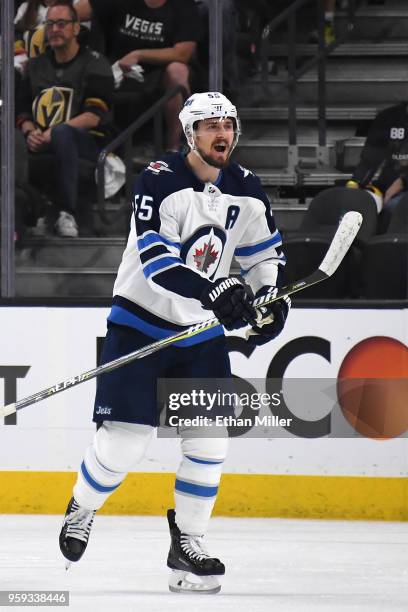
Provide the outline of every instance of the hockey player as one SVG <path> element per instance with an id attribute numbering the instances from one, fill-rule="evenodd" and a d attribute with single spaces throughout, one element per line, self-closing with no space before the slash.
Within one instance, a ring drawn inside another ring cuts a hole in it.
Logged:
<path id="1" fill-rule="evenodd" d="M 258 319 L 251 304 L 252 292 L 258 296 L 269 292 L 279 285 L 284 258 L 281 248 L 281 237 L 275 226 L 269 202 L 257 177 L 229 159 L 239 137 L 240 125 L 236 109 L 226 97 L 216 92 L 193 94 L 185 104 L 179 116 L 190 148 L 188 155 L 173 153 L 149 165 L 137 179 L 133 196 L 133 213 L 129 237 L 114 287 L 114 296 L 102 358 L 106 362 L 215 315 L 221 323 L 218 327 L 99 377 L 95 399 L 94 418 L 99 427 L 82 463 L 60 534 L 60 549 L 68 561 L 78 561 L 85 551 L 95 513 L 144 454 L 159 419 L 156 409 L 156 383 L 158 378 L 176 377 L 226 378 L 232 376 L 223 328 L 233 330 L 252 324 L 248 340 L 254 347 L 268 342 L 282 331 L 290 305 L 289 298 L 274 302 Z M 221 589 L 215 576 L 225 574 L 224 565 L 205 551 L 203 539 L 216 497 L 228 440 L 226 430 L 217 427 L 212 437 L 204 437 L 194 428 L 180 428 L 182 459 L 175 481 L 175 510 L 168 510 L 171 544 L 167 564 L 171 568 L 170 589 L 174 591 L 215 592 Z M 238 260 L 248 286 L 235 277 L 228 277 L 233 255 Z M 198 584 L 189 582 L 188 573 L 200 578 Z"/>

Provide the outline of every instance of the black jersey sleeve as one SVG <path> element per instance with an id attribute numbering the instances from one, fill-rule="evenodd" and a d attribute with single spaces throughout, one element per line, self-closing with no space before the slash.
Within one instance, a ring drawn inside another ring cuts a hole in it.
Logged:
<path id="1" fill-rule="evenodd" d="M 352 179 L 358 183 L 360 187 L 364 187 L 368 185 L 387 154 L 389 125 L 389 114 L 388 110 L 380 112 L 374 120 L 369 130 L 364 147 L 362 151 L 360 161 L 354 171 Z"/>
<path id="2" fill-rule="evenodd" d="M 153 289 L 173 298 L 194 298 L 199 300 L 204 290 L 210 288 L 212 284 L 207 278 L 185 265 L 180 255 L 181 245 L 177 221 L 166 211 L 162 201 L 160 191 L 153 182 L 157 183 L 154 177 L 150 176 L 148 171 L 144 171 L 135 182 L 132 202 L 137 238 L 137 248 L 143 273 L 147 281 Z"/>

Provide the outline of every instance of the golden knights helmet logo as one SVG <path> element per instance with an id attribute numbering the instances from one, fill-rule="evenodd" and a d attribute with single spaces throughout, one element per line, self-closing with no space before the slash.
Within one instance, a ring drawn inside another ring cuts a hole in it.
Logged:
<path id="1" fill-rule="evenodd" d="M 62 87 L 52 87 L 42 91 L 35 99 L 32 106 L 33 117 L 35 121 L 41 128 L 45 129 L 59 124 L 65 122 L 71 118 L 73 94 L 73 89 Z"/>

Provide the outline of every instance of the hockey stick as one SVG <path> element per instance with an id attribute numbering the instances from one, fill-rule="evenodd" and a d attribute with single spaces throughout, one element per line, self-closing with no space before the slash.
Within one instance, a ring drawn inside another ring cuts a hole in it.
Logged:
<path id="1" fill-rule="evenodd" d="M 64 381 L 46 389 L 8 405 L 0 409 L 0 418 L 7 416 L 25 407 L 54 395 L 67 389 L 100 375 L 114 370 L 137 359 L 143 358 L 172 344 L 192 337 L 217 326 L 219 322 L 215 317 L 206 321 L 194 325 L 176 334 L 152 343 L 147 346 Z M 290 295 L 322 281 L 333 275 L 349 249 L 362 223 L 362 215 L 355 211 L 350 211 L 344 215 L 327 252 L 319 268 L 306 278 L 290 284 L 276 291 L 273 296 L 263 296 L 252 303 L 256 309 L 267 305 L 285 296 Z"/>

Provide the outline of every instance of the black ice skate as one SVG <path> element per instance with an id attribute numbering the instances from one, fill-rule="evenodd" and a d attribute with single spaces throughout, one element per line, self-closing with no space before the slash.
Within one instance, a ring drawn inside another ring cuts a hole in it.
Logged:
<path id="1" fill-rule="evenodd" d="M 171 543 L 167 561 L 167 566 L 172 570 L 169 581 L 169 590 L 176 593 L 204 593 L 211 594 L 219 592 L 221 587 L 218 581 L 217 576 L 225 574 L 225 565 L 217 558 L 210 557 L 203 545 L 203 536 L 196 536 L 183 533 L 182 534 L 175 521 L 175 511 L 171 508 L 167 513 L 171 539 Z"/>
<path id="2" fill-rule="evenodd" d="M 72 562 L 79 561 L 86 549 L 94 517 L 96 511 L 88 510 L 79 506 L 74 497 L 72 497 L 67 508 L 59 538 L 60 549 L 62 553 L 67 560 L 66 568 L 67 570 Z"/>

